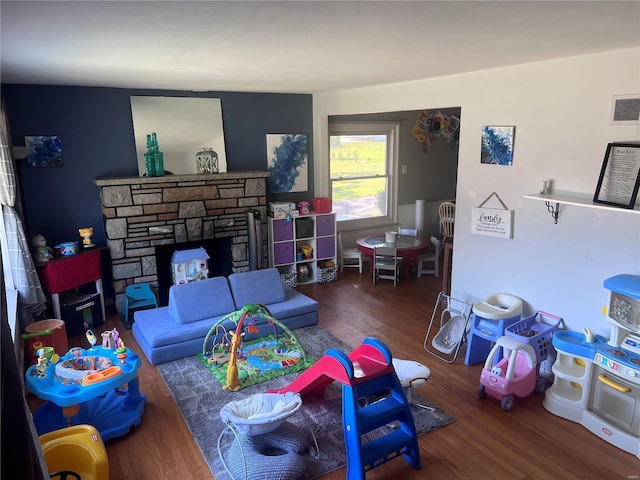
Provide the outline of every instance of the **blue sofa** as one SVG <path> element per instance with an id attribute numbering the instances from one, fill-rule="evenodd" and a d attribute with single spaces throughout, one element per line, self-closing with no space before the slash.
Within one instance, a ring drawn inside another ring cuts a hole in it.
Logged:
<path id="1" fill-rule="evenodd" d="M 293 289 L 281 284 L 279 271 L 275 268 L 267 269 L 231 274 L 228 278 L 216 277 L 180 285 L 175 285 L 170 288 L 168 306 L 152 309 L 135 311 L 132 331 L 143 352 L 152 364 L 157 364 L 196 354 L 202 351 L 203 341 L 213 325 L 224 316 L 250 303 L 264 304 L 276 318 L 291 330 L 318 323 L 318 305 L 316 301 Z M 268 324 L 265 319 L 259 318 L 256 322 L 258 333 L 246 334 L 247 340 L 273 333 L 273 326 Z M 236 327 L 229 321 L 222 324 L 228 329 Z"/>

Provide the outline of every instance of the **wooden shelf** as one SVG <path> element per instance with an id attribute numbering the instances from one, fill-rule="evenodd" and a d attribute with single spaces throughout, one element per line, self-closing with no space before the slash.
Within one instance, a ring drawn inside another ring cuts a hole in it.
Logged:
<path id="1" fill-rule="evenodd" d="M 627 209 L 604 204 L 596 203 L 590 198 L 576 197 L 568 195 L 544 194 L 528 194 L 523 197 L 532 200 L 544 201 L 556 224 L 560 204 L 591 208 L 612 211 L 640 214 L 640 209 Z M 555 202 L 555 208 L 553 205 Z"/>

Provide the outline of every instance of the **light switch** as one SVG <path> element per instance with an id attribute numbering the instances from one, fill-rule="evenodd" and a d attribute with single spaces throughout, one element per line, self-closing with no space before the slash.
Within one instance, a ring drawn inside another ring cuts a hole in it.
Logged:
<path id="1" fill-rule="evenodd" d="M 407 172 L 407 165 L 402 165 L 401 168 L 401 172 L 402 174 L 406 174 Z"/>

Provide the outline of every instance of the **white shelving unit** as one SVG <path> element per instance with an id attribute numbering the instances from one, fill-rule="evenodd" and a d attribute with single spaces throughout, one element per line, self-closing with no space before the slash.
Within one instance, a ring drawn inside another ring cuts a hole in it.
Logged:
<path id="1" fill-rule="evenodd" d="M 332 213 L 312 214 L 302 216 L 292 217 L 290 221 L 268 217 L 269 251 L 269 258 L 270 266 L 278 268 L 282 274 L 296 273 L 298 283 L 314 283 L 318 281 L 318 272 L 327 264 L 333 264 L 337 269 L 336 224 L 336 215 Z M 310 249 L 310 256 L 306 256 L 304 251 Z"/>
<path id="2" fill-rule="evenodd" d="M 596 203 L 591 199 L 567 195 L 543 194 L 528 194 L 523 197 L 532 200 L 544 201 L 550 214 L 554 220 L 554 224 L 558 222 L 559 205 L 561 204 L 599 209 L 613 211 L 640 214 L 640 209 L 627 209 L 604 204 Z"/>

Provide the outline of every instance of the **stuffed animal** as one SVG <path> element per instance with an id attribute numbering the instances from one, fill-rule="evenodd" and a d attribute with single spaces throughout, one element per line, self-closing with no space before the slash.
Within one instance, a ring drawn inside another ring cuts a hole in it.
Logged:
<path id="1" fill-rule="evenodd" d="M 84 228 L 79 228 L 79 234 L 83 239 L 83 244 L 85 248 L 93 246 L 93 244 L 91 238 L 93 234 L 93 228 L 91 227 L 88 227 Z"/>
<path id="2" fill-rule="evenodd" d="M 43 235 L 39 234 L 32 238 L 32 244 L 35 248 L 35 258 L 37 263 L 48 262 L 51 258 L 53 252 L 51 248 L 46 245 L 46 240 Z"/>

